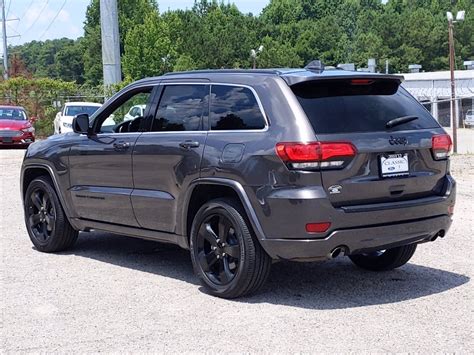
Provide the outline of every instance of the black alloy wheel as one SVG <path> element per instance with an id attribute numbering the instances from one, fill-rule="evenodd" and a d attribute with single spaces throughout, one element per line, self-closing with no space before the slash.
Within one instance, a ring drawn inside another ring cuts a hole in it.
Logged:
<path id="1" fill-rule="evenodd" d="M 64 250 L 69 248 L 76 242 L 79 233 L 72 227 L 67 218 L 62 207 L 51 179 L 47 176 L 40 176 L 29 183 L 28 187 L 25 193 L 24 198 L 25 223 L 30 239 L 38 251 L 45 252 L 55 252 Z"/>
<path id="2" fill-rule="evenodd" d="M 236 298 L 256 292 L 264 283 L 270 272 L 272 260 L 263 249 L 253 232 L 242 206 L 238 200 L 229 198 L 221 198 L 207 202 L 199 209 L 194 218 L 191 230 L 190 241 L 191 258 L 195 272 L 209 293 L 222 298 Z"/>
<path id="3" fill-rule="evenodd" d="M 239 266 L 241 249 L 236 234 L 236 230 L 229 218 L 222 214 L 216 213 L 207 217 L 200 227 L 197 240 L 198 256 L 199 263 L 206 276 L 214 283 L 218 285 L 226 285 L 234 279 Z"/>
<path id="4" fill-rule="evenodd" d="M 41 244 L 47 244 L 55 230 L 56 210 L 47 191 L 41 187 L 37 187 L 26 197 L 27 217 L 28 228 L 31 230 L 36 240 Z"/>

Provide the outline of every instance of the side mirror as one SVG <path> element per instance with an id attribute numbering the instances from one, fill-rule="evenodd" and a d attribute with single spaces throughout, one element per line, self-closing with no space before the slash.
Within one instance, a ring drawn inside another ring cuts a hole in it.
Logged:
<path id="1" fill-rule="evenodd" d="M 37 121 L 37 117 L 35 116 L 33 116 L 29 118 L 29 122 L 32 124 L 33 124 Z"/>
<path id="2" fill-rule="evenodd" d="M 78 114 L 73 118 L 72 125 L 73 131 L 76 133 L 85 134 L 89 135 L 90 131 L 89 124 L 89 118 L 88 114 Z"/>

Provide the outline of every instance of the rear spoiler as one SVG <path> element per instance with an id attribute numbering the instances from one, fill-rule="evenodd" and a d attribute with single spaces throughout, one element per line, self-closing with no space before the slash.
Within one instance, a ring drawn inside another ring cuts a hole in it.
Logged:
<path id="1" fill-rule="evenodd" d="M 329 71 L 325 71 L 324 74 L 315 74 L 308 71 L 303 73 L 299 72 L 295 75 L 297 73 L 290 73 L 281 75 L 281 78 L 290 86 L 301 83 L 306 82 L 325 80 L 335 80 L 358 79 L 388 80 L 393 80 L 398 82 L 400 84 L 404 81 L 404 77 L 401 75 L 381 74 L 375 73 L 363 73 L 347 71 L 337 70 L 330 70 L 335 72 L 330 74 Z"/>

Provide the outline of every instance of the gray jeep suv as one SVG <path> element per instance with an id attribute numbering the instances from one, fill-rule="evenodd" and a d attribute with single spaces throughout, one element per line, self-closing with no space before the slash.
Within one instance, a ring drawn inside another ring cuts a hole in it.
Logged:
<path id="1" fill-rule="evenodd" d="M 137 81 L 119 92 L 90 117 L 84 114 L 76 116 L 73 122 L 74 131 L 32 144 L 27 151 L 22 167 L 21 180 L 26 226 L 32 242 L 40 252 L 57 252 L 73 246 L 79 231 L 99 230 L 178 245 L 190 251 L 195 273 L 211 294 L 226 298 L 239 297 L 256 291 L 265 281 L 275 260 L 315 261 L 346 255 L 359 267 L 375 271 L 388 270 L 404 265 L 412 257 L 418 244 L 444 236 L 450 226 L 455 200 L 455 183 L 449 172 L 450 137 L 423 107 L 401 86 L 402 78 L 397 76 L 324 69 L 315 63 L 304 69 L 268 70 L 212 70 L 177 73 Z M 124 118 L 131 106 L 146 104 L 144 115 L 130 120 Z"/>

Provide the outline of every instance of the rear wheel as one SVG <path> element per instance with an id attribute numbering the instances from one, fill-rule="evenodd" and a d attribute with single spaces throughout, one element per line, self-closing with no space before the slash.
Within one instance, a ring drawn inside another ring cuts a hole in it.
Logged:
<path id="1" fill-rule="evenodd" d="M 50 178 L 46 176 L 42 176 L 33 180 L 29 185 L 26 192 L 24 200 L 25 216 L 26 227 L 30 238 L 35 247 L 40 251 L 45 252 L 55 252 L 64 250 L 69 248 L 76 242 L 79 233 L 73 229 L 66 217 Z"/>
<path id="2" fill-rule="evenodd" d="M 235 201 L 231 199 L 215 199 L 202 206 L 195 216 L 192 227 L 190 241 L 191 255 L 194 269 L 201 282 L 211 294 L 224 298 L 235 298 L 255 292 L 263 285 L 269 274 L 271 265 L 271 259 L 262 248 L 256 238 L 252 233 L 241 206 Z"/>
<path id="3" fill-rule="evenodd" d="M 371 253 L 352 255 L 348 256 L 354 264 L 361 268 L 373 271 L 385 271 L 394 269 L 404 265 L 408 262 L 415 253 L 417 245 L 415 244 L 410 244 L 408 245 L 402 246 L 385 250 L 376 251 Z"/>

